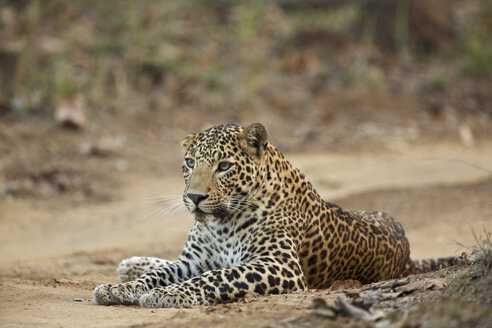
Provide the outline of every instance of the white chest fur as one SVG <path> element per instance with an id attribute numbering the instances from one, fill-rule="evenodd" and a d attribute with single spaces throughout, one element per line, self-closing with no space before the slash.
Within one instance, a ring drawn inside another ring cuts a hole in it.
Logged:
<path id="1" fill-rule="evenodd" d="M 243 264 L 241 258 L 244 248 L 244 244 L 241 240 L 242 234 L 238 235 L 233 231 L 234 225 L 219 223 L 215 220 L 210 220 L 206 223 L 196 223 L 191 232 L 189 241 L 187 243 L 186 247 L 190 247 L 191 250 L 196 249 L 198 254 L 198 249 L 202 250 L 198 256 L 198 261 L 204 263 L 206 267 L 210 267 L 211 269 L 231 267 Z"/>

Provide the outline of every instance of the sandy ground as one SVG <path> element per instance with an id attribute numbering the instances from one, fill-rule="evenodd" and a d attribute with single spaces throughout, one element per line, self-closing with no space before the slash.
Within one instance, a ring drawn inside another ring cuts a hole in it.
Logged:
<path id="1" fill-rule="evenodd" d="M 186 309 L 146 309 L 122 306 L 106 307 L 94 305 L 91 300 L 93 287 L 101 283 L 116 282 L 116 265 L 124 258 L 135 255 L 157 256 L 172 259 L 178 256 L 192 222 L 185 211 L 161 215 L 151 215 L 158 205 L 148 200 L 154 196 L 180 193 L 184 186 L 179 176 L 164 178 L 156 175 L 115 172 L 121 188 L 115 191 L 116 197 L 110 202 L 70 205 L 55 201 L 45 205 L 33 201 L 0 199 L 0 327 L 119 327 L 178 326 L 194 327 L 209 326 L 272 326 L 289 323 L 290 318 L 309 307 L 309 292 L 252 299 L 244 303 Z M 400 152 L 344 154 L 291 154 L 286 157 L 307 175 L 325 198 L 348 208 L 387 211 L 402 222 L 410 240 L 413 258 L 423 258 L 461 254 L 462 249 L 457 242 L 470 246 L 474 242 L 471 230 L 492 229 L 492 142 L 485 142 L 473 149 L 467 149 L 455 143 L 414 145 Z M 337 294 L 321 294 L 329 300 Z"/>

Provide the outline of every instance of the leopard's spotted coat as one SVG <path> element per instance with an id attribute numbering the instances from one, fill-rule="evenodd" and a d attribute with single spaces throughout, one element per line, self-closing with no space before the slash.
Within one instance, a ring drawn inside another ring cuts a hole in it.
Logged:
<path id="1" fill-rule="evenodd" d="M 135 257 L 122 261 L 118 268 L 121 284 L 102 284 L 93 291 L 96 304 L 138 304 L 145 307 L 175 307 L 195 305 L 210 305 L 239 299 L 250 293 L 261 294 L 277 294 L 310 288 L 328 288 L 335 280 L 354 279 L 364 283 L 401 276 L 409 267 L 418 269 L 409 259 L 409 244 L 402 227 L 395 219 L 381 212 L 348 211 L 323 200 L 303 174 L 293 167 L 268 140 L 268 132 L 262 124 L 254 124 L 244 129 L 236 125 L 221 125 L 187 137 L 183 142 L 185 153 L 183 172 L 186 187 L 182 198 L 196 221 L 190 233 L 181 256 L 175 262 L 152 258 Z"/>

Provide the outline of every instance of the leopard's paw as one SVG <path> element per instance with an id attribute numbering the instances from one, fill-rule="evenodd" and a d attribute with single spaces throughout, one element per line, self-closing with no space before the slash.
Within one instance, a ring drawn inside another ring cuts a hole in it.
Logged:
<path id="1" fill-rule="evenodd" d="M 139 302 L 140 306 L 148 308 L 158 308 L 181 307 L 185 307 L 199 304 L 193 298 L 185 293 L 179 293 L 167 291 L 165 288 L 156 288 L 145 294 L 140 297 Z"/>
<path id="2" fill-rule="evenodd" d="M 115 298 L 113 296 L 110 290 L 112 286 L 111 284 L 101 284 L 94 289 L 93 296 L 94 303 L 100 305 L 114 305 L 119 304 Z"/>
<path id="3" fill-rule="evenodd" d="M 142 295 L 148 291 L 141 283 L 135 282 L 128 282 L 130 283 L 116 284 L 118 285 L 106 284 L 100 285 L 94 289 L 94 303 L 101 305 L 114 305 L 118 304 L 129 305 L 135 304 L 138 305 L 138 301 L 141 295 Z"/>
<path id="4" fill-rule="evenodd" d="M 146 259 L 139 257 L 134 257 L 123 260 L 120 264 L 117 269 L 118 277 L 121 282 L 127 282 L 135 280 L 145 273 L 145 266 L 142 264 L 148 264 L 141 259 Z"/>
<path id="5" fill-rule="evenodd" d="M 144 285 L 138 282 L 129 282 L 125 283 L 119 284 L 109 288 L 112 295 L 118 302 L 118 304 L 131 305 L 138 305 L 140 296 L 144 294 L 148 291 L 144 286 Z"/>

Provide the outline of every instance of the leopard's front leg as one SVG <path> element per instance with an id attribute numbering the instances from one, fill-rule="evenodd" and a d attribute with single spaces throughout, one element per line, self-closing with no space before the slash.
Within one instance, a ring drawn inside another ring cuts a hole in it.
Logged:
<path id="1" fill-rule="evenodd" d="M 153 289 L 140 297 L 139 304 L 144 307 L 177 307 L 199 305 L 210 305 L 237 300 L 248 294 L 257 294 L 261 295 L 286 293 L 292 291 L 306 288 L 306 282 L 299 263 L 295 258 L 290 257 L 289 260 L 281 259 L 270 259 L 266 261 L 257 261 L 252 263 L 230 268 L 226 268 L 209 271 L 197 277 L 180 284 L 176 284 L 165 287 Z"/>
<path id="2" fill-rule="evenodd" d="M 101 305 L 106 305 L 127 304 L 125 305 L 137 304 L 141 295 L 148 292 L 154 288 L 166 286 L 185 281 L 190 278 L 199 274 L 204 271 L 199 264 L 189 261 L 184 258 L 174 262 L 161 260 L 159 269 L 144 273 L 137 280 L 129 281 L 119 284 L 103 284 L 96 287 L 93 294 L 94 303 Z M 125 262 L 124 260 L 118 269 L 118 273 Z"/>
<path id="3" fill-rule="evenodd" d="M 168 268 L 172 271 L 173 265 L 173 261 L 165 260 L 153 257 L 139 257 L 135 256 L 121 261 L 117 269 L 118 277 L 121 282 L 126 282 L 135 280 L 139 278 L 144 274 L 148 272 L 157 270 L 158 271 L 166 270 Z M 172 272 L 168 273 L 171 275 Z"/>

